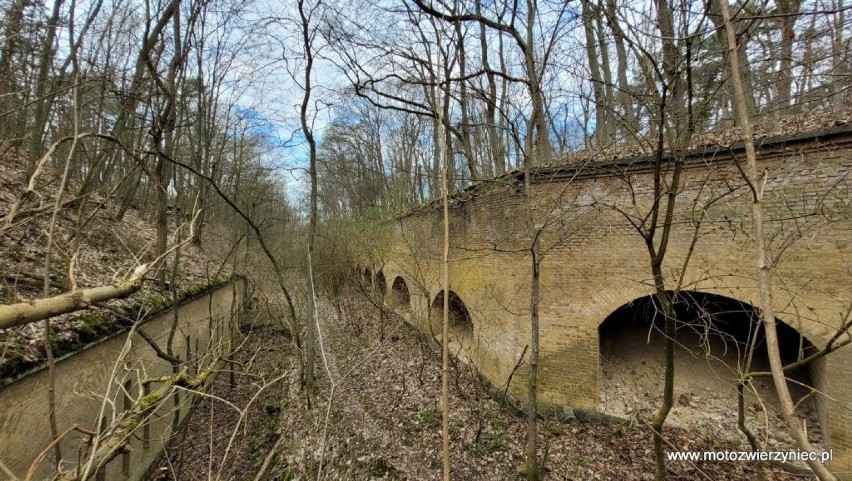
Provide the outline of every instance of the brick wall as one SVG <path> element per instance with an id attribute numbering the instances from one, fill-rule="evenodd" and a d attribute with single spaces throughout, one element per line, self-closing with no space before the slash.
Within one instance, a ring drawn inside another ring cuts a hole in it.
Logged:
<path id="1" fill-rule="evenodd" d="M 532 205 L 524 201 L 520 173 L 469 189 L 455 197 L 451 208 L 451 251 L 450 288 L 464 301 L 475 325 L 471 338 L 453 340 L 451 346 L 497 387 L 505 384 L 529 340 L 530 218 L 541 231 L 541 361 L 540 398 L 543 404 L 598 410 L 599 326 L 618 307 L 653 292 L 649 256 L 644 240 L 630 223 L 640 223 L 650 212 L 654 197 L 652 165 L 648 159 L 636 158 L 562 169 L 541 169 L 534 177 Z M 842 128 L 829 132 L 764 143 L 760 148 L 760 169 L 766 173 L 763 185 L 771 254 L 778 257 L 774 305 L 778 317 L 820 348 L 832 334 L 849 306 L 852 281 L 849 252 L 851 239 L 849 170 L 852 165 L 852 129 Z M 663 269 L 667 286 L 725 296 L 753 305 L 759 305 L 751 230 L 751 195 L 728 150 L 691 153 L 685 166 L 674 212 L 674 225 Z M 389 287 L 399 275 L 405 280 L 411 296 L 410 322 L 428 332 L 428 305 L 441 290 L 442 223 L 440 204 L 427 205 L 391 223 L 366 252 L 363 263 L 375 272 L 381 269 Z M 852 472 L 852 385 L 848 366 L 852 363 L 852 347 L 846 347 L 830 355 L 824 364 L 812 369 L 817 383 L 833 401 L 820 403 L 837 471 Z M 508 394 L 523 397 L 524 373 L 514 377 Z M 744 161 L 744 153 L 734 148 L 735 157 Z"/>

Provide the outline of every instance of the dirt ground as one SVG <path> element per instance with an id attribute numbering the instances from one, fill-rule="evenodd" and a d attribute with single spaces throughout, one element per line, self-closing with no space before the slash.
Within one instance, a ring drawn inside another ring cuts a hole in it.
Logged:
<path id="1" fill-rule="evenodd" d="M 668 425 L 687 429 L 702 436 L 728 440 L 739 445 L 743 449 L 749 449 L 744 436 L 737 428 L 737 398 L 736 394 L 737 356 L 735 350 L 712 337 L 708 350 L 700 346 L 701 339 L 696 333 L 679 333 L 679 345 L 676 352 L 675 391 L 676 403 L 669 416 Z M 600 412 L 620 417 L 651 416 L 659 404 L 662 390 L 664 348 L 661 337 L 654 335 L 649 336 L 648 327 L 626 327 L 602 345 L 602 388 L 600 406 Z M 766 450 L 796 450 L 781 417 L 778 399 L 771 378 L 755 379 L 751 390 L 746 391 L 745 402 L 747 423 Z M 819 448 L 822 442 L 822 435 L 813 398 L 807 398 L 798 405 L 799 415 L 805 419 L 811 441 Z M 797 401 L 808 392 L 803 386 L 790 383 L 791 393 Z M 756 356 L 752 365 L 754 370 L 768 371 L 768 360 Z"/>
<path id="2" fill-rule="evenodd" d="M 187 433 L 176 442 L 152 479 L 294 480 L 299 479 L 359 480 L 383 479 L 408 480 L 441 479 L 440 350 L 397 316 L 382 312 L 360 294 L 342 297 L 339 304 L 326 300 L 320 306 L 323 354 L 317 367 L 318 383 L 310 392 L 299 389 L 299 365 L 290 337 L 280 322 L 264 314 L 242 328 L 247 341 L 235 356 L 234 386 L 230 386 L 230 372 L 220 373 L 209 396 L 200 403 L 191 420 Z M 468 368 L 456 365 L 451 369 L 450 428 L 453 480 L 498 480 L 521 479 L 527 422 L 518 412 L 489 397 Z M 650 433 L 641 423 L 605 425 L 543 418 L 540 424 L 538 444 L 547 480 L 653 480 L 654 464 Z M 755 467 L 745 463 L 702 463 L 669 462 L 672 479 L 701 480 L 748 480 L 756 478 Z M 738 443 L 701 435 L 689 429 L 667 428 L 665 439 L 674 450 L 736 450 Z M 791 480 L 803 478 L 770 470 L 766 479 Z"/>

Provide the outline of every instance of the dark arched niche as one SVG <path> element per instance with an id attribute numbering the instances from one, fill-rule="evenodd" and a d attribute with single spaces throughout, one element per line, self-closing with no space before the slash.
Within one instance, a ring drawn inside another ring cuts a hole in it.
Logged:
<path id="1" fill-rule="evenodd" d="M 736 435 L 736 382 L 748 362 L 752 371 L 769 371 L 765 337 L 758 310 L 752 305 L 719 295 L 693 291 L 681 291 L 673 295 L 677 320 L 677 341 L 675 371 L 675 408 L 669 419 L 672 424 L 698 428 L 703 423 Z M 664 318 L 655 296 L 646 296 L 622 305 L 604 320 L 598 328 L 600 361 L 599 382 L 601 412 L 618 416 L 654 413 L 660 404 L 664 366 Z M 788 373 L 788 384 L 799 415 L 808 428 L 809 437 L 818 443 L 826 438 L 823 396 L 810 394 L 813 388 L 824 392 L 824 361 L 819 360 Z M 778 401 L 771 378 L 758 378 L 753 381 L 746 396 L 746 417 L 752 429 L 762 433 L 766 425 L 764 409 L 770 412 L 769 430 L 777 440 L 789 436 L 778 416 Z M 788 324 L 778 320 L 777 327 L 781 357 L 784 364 L 792 363 L 817 351 L 813 344 Z"/>
<path id="2" fill-rule="evenodd" d="M 450 290 L 448 297 L 449 310 L 448 314 L 449 330 L 449 335 L 453 338 L 471 337 L 473 334 L 473 323 L 469 312 L 462 300 L 454 291 Z M 444 292 L 442 289 L 436 296 L 431 304 L 430 315 L 430 321 L 433 334 L 440 339 L 442 330 L 443 320 L 443 312 Z"/>
<path id="3" fill-rule="evenodd" d="M 401 276 L 397 276 L 392 283 L 390 295 L 388 301 L 390 307 L 395 308 L 408 309 L 410 306 L 410 293 L 405 279 Z"/>

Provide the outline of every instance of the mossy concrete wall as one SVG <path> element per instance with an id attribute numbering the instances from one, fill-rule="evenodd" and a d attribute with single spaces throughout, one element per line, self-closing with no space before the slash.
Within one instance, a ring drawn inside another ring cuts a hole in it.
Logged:
<path id="1" fill-rule="evenodd" d="M 453 198 L 451 209 L 450 289 L 460 296 L 471 315 L 474 328 L 470 339 L 454 339 L 450 346 L 496 386 L 505 386 L 529 341 L 531 231 L 541 232 L 541 356 L 539 390 L 542 403 L 597 411 L 600 390 L 599 325 L 619 307 L 654 292 L 647 246 L 635 227 L 647 225 L 655 196 L 652 158 L 630 158 L 571 167 L 540 169 L 534 173 L 532 202 L 526 201 L 520 172 L 467 190 Z M 835 333 L 852 301 L 852 259 L 849 255 L 852 233 L 850 171 L 852 164 L 852 129 L 846 127 L 759 145 L 761 170 L 771 255 L 775 258 L 774 307 L 778 317 L 820 348 Z M 721 295 L 759 306 L 751 216 L 751 193 L 734 161 L 745 162 L 741 147 L 689 153 L 679 188 L 670 241 L 663 268 L 667 286 Z M 410 305 L 403 309 L 411 322 L 427 333 L 430 303 L 441 290 L 442 216 L 440 205 L 432 204 L 393 221 L 364 252 L 361 270 L 382 271 L 388 292 L 398 276 L 404 279 L 410 295 Z M 813 373 L 827 396 L 821 408 L 834 455 L 833 468 L 852 480 L 852 345 L 832 353 Z M 526 367 L 524 363 L 509 387 L 509 395 L 524 397 Z M 671 163 L 664 165 L 664 176 L 670 176 Z"/>
<path id="2" fill-rule="evenodd" d="M 121 418 L 122 412 L 149 389 L 154 390 L 160 385 L 141 386 L 139 381 L 173 373 L 170 364 L 156 356 L 154 350 L 139 336 L 123 332 L 65 358 L 56 363 L 56 416 L 59 433 L 74 426 L 92 431 L 96 430 L 100 419 L 102 425 L 108 425 Z M 244 280 L 234 280 L 211 292 L 191 300 L 144 323 L 141 328 L 165 349 L 176 311 L 178 322 L 173 350 L 181 360 L 189 359 L 191 365 L 208 365 L 215 358 L 228 352 L 231 329 L 236 326 L 244 297 Z M 30 466 L 51 440 L 48 418 L 48 371 L 43 369 L 32 373 L 0 389 L 0 460 L 19 478 L 23 480 Z M 131 450 L 116 457 L 93 479 L 114 480 L 140 480 L 162 451 L 171 434 L 173 421 L 186 418 L 192 401 L 191 397 L 184 393 L 178 398 L 168 399 L 142 423 L 129 443 Z M 62 440 L 63 469 L 71 469 L 76 463 L 83 436 L 75 432 Z M 48 479 L 53 472 L 51 450 L 48 458 L 39 463 L 33 479 Z"/>

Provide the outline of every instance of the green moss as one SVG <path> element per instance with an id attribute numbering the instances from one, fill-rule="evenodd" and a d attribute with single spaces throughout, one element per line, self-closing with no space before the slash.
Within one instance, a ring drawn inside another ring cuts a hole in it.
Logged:
<path id="1" fill-rule="evenodd" d="M 184 287 L 179 288 L 177 298 L 181 300 L 191 299 L 217 288 L 225 284 L 231 280 L 231 276 L 224 274 L 219 274 L 211 279 Z"/>
<path id="2" fill-rule="evenodd" d="M 24 358 L 26 350 L 26 346 L 18 339 L 9 339 L 4 333 L 0 338 L 0 380 L 12 377 L 27 368 L 27 364 L 24 362 Z"/>
<path id="3" fill-rule="evenodd" d="M 55 357 L 58 357 L 66 353 L 74 350 L 77 346 L 79 337 L 73 333 L 69 336 L 60 336 L 58 332 L 51 328 L 49 339 L 50 343 L 50 347 Z M 40 346 L 40 350 L 45 357 L 47 357 L 47 351 L 42 343 Z"/>
<path id="4" fill-rule="evenodd" d="M 81 345 L 96 341 L 107 335 L 111 334 L 120 330 L 122 326 L 118 321 L 114 313 L 107 311 L 94 309 L 79 313 L 74 318 L 77 323 L 74 334 L 74 341 L 70 345 L 66 347 L 68 351 L 76 349 Z"/>
<path id="5" fill-rule="evenodd" d="M 260 447 L 256 441 L 252 440 L 253 441 L 250 441 L 246 447 L 246 451 L 249 456 L 253 456 L 258 452 L 259 448 Z"/>
<path id="6" fill-rule="evenodd" d="M 78 328 L 78 330 L 82 336 L 86 337 L 96 335 L 98 330 L 96 326 L 92 324 L 88 323 L 82 323 Z"/>
<path id="7" fill-rule="evenodd" d="M 127 435 L 133 433 L 138 426 L 139 422 L 136 418 L 130 418 L 126 420 L 122 427 Z"/>
<path id="8" fill-rule="evenodd" d="M 99 336 L 101 332 L 108 331 L 109 323 L 113 320 L 113 316 L 109 315 L 103 311 L 91 310 L 79 314 L 75 319 L 80 323 L 78 328 L 85 337 L 93 338 Z"/>
<path id="9" fill-rule="evenodd" d="M 552 436 L 557 437 L 561 436 L 565 434 L 565 430 L 563 424 L 554 422 L 547 426 L 549 431 Z"/>
<path id="10" fill-rule="evenodd" d="M 122 309 L 125 314 L 129 314 L 136 315 L 142 306 L 141 302 L 135 299 L 128 299 Z"/>
<path id="11" fill-rule="evenodd" d="M 146 411 L 150 409 L 158 403 L 162 398 L 162 393 L 158 392 L 153 392 L 139 399 L 137 405 L 141 411 Z"/>
<path id="12" fill-rule="evenodd" d="M 438 416 L 431 410 L 422 410 L 419 414 L 417 424 L 421 426 L 427 427 L 436 425 L 438 422 Z"/>
<path id="13" fill-rule="evenodd" d="M 161 311 L 171 306 L 171 299 L 165 295 L 154 294 L 147 300 L 150 305 L 156 310 Z"/>
<path id="14" fill-rule="evenodd" d="M 520 471 L 520 474 L 524 477 L 528 479 L 540 479 L 540 470 L 538 466 L 534 467 L 525 465 Z"/>

